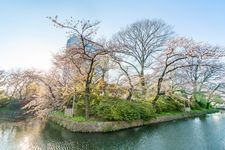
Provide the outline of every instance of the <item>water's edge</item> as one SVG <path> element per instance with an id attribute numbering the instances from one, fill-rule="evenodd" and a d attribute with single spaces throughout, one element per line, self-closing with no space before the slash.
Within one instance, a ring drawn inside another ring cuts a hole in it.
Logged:
<path id="1" fill-rule="evenodd" d="M 77 122 L 70 120 L 61 116 L 59 116 L 52 114 L 49 116 L 49 120 L 73 132 L 109 132 L 121 130 L 131 128 L 137 127 L 154 124 L 171 121 L 176 120 L 184 119 L 189 118 L 196 117 L 212 113 L 218 112 L 218 110 L 207 110 L 209 111 L 195 112 L 185 112 L 173 115 L 169 115 L 161 116 L 155 118 L 148 121 L 141 120 L 129 121 L 104 121 L 106 122 L 100 121 L 93 121 Z"/>

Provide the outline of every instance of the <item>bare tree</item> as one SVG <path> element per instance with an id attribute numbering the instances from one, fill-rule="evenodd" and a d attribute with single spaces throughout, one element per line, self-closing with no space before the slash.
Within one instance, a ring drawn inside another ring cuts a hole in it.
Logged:
<path id="1" fill-rule="evenodd" d="M 2 70 L 0 70 L 0 87 L 4 85 L 5 84 L 6 76 L 4 71 Z"/>
<path id="2" fill-rule="evenodd" d="M 18 70 L 16 71 L 10 72 L 6 80 L 6 82 L 5 86 L 7 90 L 7 95 L 12 98 L 14 98 L 18 100 L 23 101 L 31 100 L 34 95 L 36 94 L 38 85 L 35 78 L 33 78 L 34 74 L 36 74 L 36 71 L 32 70 L 26 70 L 20 71 L 22 70 Z"/>
<path id="3" fill-rule="evenodd" d="M 223 76 L 224 72 L 223 62 L 220 61 L 221 57 L 223 57 L 224 56 L 222 48 L 221 48 L 217 46 L 212 46 L 208 44 L 200 43 L 195 43 L 196 46 L 192 54 L 196 56 L 194 57 L 190 57 L 184 60 L 187 65 L 188 63 L 188 67 L 183 68 L 176 72 L 178 73 L 180 77 L 182 77 L 184 82 L 179 85 L 181 86 L 185 86 L 185 87 L 189 92 L 193 99 L 196 99 L 195 95 L 202 92 L 207 90 L 210 84 L 213 83 L 213 85 L 219 85 L 221 81 L 219 81 L 222 76 Z"/>
<path id="4" fill-rule="evenodd" d="M 155 71 L 157 72 L 161 72 L 157 81 L 156 94 L 156 95 L 153 100 L 153 105 L 156 105 L 156 101 L 157 101 L 160 95 L 161 90 L 161 86 L 164 79 L 166 75 L 175 71 L 178 69 L 179 69 L 191 66 L 196 64 L 188 64 L 184 61 L 190 57 L 196 57 L 193 52 L 195 51 L 196 47 L 195 43 L 192 40 L 184 38 L 176 38 L 174 39 L 173 39 L 168 42 L 167 47 L 159 57 L 158 56 L 159 65 Z"/>
<path id="5" fill-rule="evenodd" d="M 26 109 L 28 113 L 31 113 L 35 115 L 40 118 L 46 118 L 46 117 L 52 110 L 56 110 L 61 109 L 65 105 L 66 101 L 62 95 L 63 92 L 65 92 L 61 90 L 63 86 L 60 80 L 60 77 L 58 73 L 54 71 L 49 71 L 49 73 L 42 73 L 34 71 L 32 74 L 29 74 L 29 78 L 33 80 L 36 85 L 38 85 L 39 89 L 31 99 L 24 105 L 23 109 Z"/>
<path id="6" fill-rule="evenodd" d="M 118 65 L 120 69 L 123 73 L 127 79 L 128 81 L 129 88 L 128 89 L 128 95 L 126 99 L 129 100 L 133 99 L 132 98 L 134 87 L 134 85 L 133 85 L 131 76 L 129 72 L 129 68 L 128 66 L 124 66 L 123 63 L 123 61 L 119 58 L 113 55 L 111 55 L 113 62 L 114 62 Z"/>
<path id="7" fill-rule="evenodd" d="M 151 20 L 145 19 L 147 20 L 138 21 L 132 24 L 126 28 L 122 30 L 115 35 L 113 39 L 116 44 L 117 44 L 118 48 L 118 53 L 120 53 L 124 54 L 123 61 L 133 68 L 136 72 L 139 77 L 140 82 L 142 90 L 142 94 L 145 95 L 146 91 L 145 70 L 149 68 L 153 61 L 153 59 L 158 51 L 161 51 L 163 47 L 165 42 L 170 38 L 173 33 L 170 26 L 164 23 L 163 21 L 159 20 Z"/>
<path id="8" fill-rule="evenodd" d="M 22 73 L 23 75 L 22 71 L 18 70 L 16 71 L 12 71 L 14 72 L 9 73 L 9 75 L 6 82 L 6 88 L 7 96 L 8 94 L 10 98 L 15 97 L 19 99 L 22 98 L 21 95 L 22 90 L 24 85 L 25 85 L 25 80 L 27 79 L 22 78 Z"/>
<path id="9" fill-rule="evenodd" d="M 90 85 L 92 84 L 93 78 L 95 71 L 95 69 L 101 56 L 106 55 L 107 51 L 102 44 L 94 39 L 97 31 L 99 22 L 81 21 L 76 21 L 72 19 L 68 21 L 68 20 L 64 23 L 59 22 L 57 18 L 58 17 L 53 18 L 49 17 L 54 24 L 58 27 L 60 27 L 69 30 L 69 32 L 77 38 L 77 42 L 73 45 L 72 46 L 65 49 L 65 58 L 68 58 L 76 67 L 80 75 L 84 77 L 85 87 L 85 114 L 86 118 L 89 118 L 89 113 L 90 91 Z"/>

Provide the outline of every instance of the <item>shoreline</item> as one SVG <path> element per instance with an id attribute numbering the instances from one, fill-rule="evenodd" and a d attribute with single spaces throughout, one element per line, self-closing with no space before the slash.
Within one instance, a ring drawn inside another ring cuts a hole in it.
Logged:
<path id="1" fill-rule="evenodd" d="M 67 118 L 53 114 L 49 116 L 49 120 L 58 125 L 71 131 L 72 132 L 81 132 L 86 133 L 97 132 L 101 133 L 108 132 L 112 132 L 126 129 L 144 126 L 148 125 L 155 124 L 172 121 L 175 120 L 179 120 L 189 118 L 202 116 L 207 114 L 214 113 L 218 112 L 218 110 L 204 110 L 200 111 L 182 112 L 174 114 L 168 114 L 160 115 L 155 118 L 151 119 L 147 121 L 142 120 L 126 121 L 83 121 L 81 122 L 73 121 Z"/>

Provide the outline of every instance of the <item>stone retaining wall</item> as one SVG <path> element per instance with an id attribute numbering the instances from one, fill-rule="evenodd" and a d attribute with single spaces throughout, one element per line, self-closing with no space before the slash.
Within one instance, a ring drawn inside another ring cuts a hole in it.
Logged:
<path id="1" fill-rule="evenodd" d="M 73 132 L 108 132 L 120 130 L 129 128 L 138 127 L 145 125 L 147 125 L 164 122 L 175 120 L 176 120 L 204 115 L 208 113 L 212 113 L 216 112 L 215 109 L 214 111 L 204 112 L 194 112 L 184 113 L 168 116 L 162 116 L 152 119 L 148 121 L 138 120 L 127 122 L 129 121 L 107 121 L 103 122 L 93 121 L 77 122 L 61 117 L 63 116 L 51 115 L 49 117 L 49 119 L 53 122 Z"/>

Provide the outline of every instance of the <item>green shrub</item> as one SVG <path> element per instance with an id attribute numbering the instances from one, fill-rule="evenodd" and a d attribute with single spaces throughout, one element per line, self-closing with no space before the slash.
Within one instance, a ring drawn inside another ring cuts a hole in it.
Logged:
<path id="1" fill-rule="evenodd" d="M 160 96 L 158 100 L 157 101 L 156 105 L 157 113 L 166 112 L 182 111 L 184 107 L 184 104 L 174 98 L 173 98 L 169 96 Z"/>
<path id="2" fill-rule="evenodd" d="M 197 102 L 201 108 L 207 108 L 207 102 L 205 101 L 197 101 Z"/>
<path id="3" fill-rule="evenodd" d="M 102 101 L 95 107 L 95 115 L 103 119 L 108 120 L 117 120 L 121 121 L 123 120 L 128 121 L 140 119 L 144 119 L 145 120 L 150 119 L 150 118 L 155 116 L 155 112 L 150 103 L 141 103 L 129 101 L 117 98 L 109 98 L 108 100 Z"/>
<path id="4" fill-rule="evenodd" d="M 184 111 L 184 107 L 188 105 L 188 103 L 186 99 L 182 99 L 175 97 L 170 97 L 173 102 L 174 100 L 174 105 L 176 106 L 176 110 L 179 111 Z"/>
<path id="5" fill-rule="evenodd" d="M 142 101 L 144 102 L 136 103 L 136 104 L 139 110 L 141 117 L 141 119 L 145 120 L 149 120 L 150 118 L 154 118 L 156 116 L 155 111 L 155 110 L 150 102 Z"/>
<path id="6" fill-rule="evenodd" d="M 75 111 L 75 113 L 78 115 L 84 115 L 85 113 L 85 106 L 84 102 L 85 98 L 84 94 L 78 96 L 76 97 L 75 108 L 76 113 Z M 100 102 L 105 100 L 109 98 L 106 96 L 100 96 L 95 94 L 91 94 L 90 97 L 90 114 L 94 114 L 94 111 L 96 110 L 92 109 L 99 105 Z"/>
<path id="7" fill-rule="evenodd" d="M 75 114 L 80 115 L 84 115 L 85 114 L 84 101 L 85 100 L 77 100 L 75 104 Z"/>
<path id="8" fill-rule="evenodd" d="M 100 102 L 99 105 L 96 106 L 95 109 L 94 113 L 99 117 L 107 120 L 122 120 L 122 116 L 120 116 L 115 107 L 115 103 L 114 105 L 115 102 L 111 101 L 113 102 Z"/>
<path id="9" fill-rule="evenodd" d="M 201 108 L 199 104 L 198 105 L 197 101 L 192 101 L 190 106 L 192 110 L 200 110 Z"/>
<path id="10" fill-rule="evenodd" d="M 133 104 L 128 102 L 127 104 L 125 101 L 120 101 L 122 102 L 117 103 L 116 108 L 117 113 L 118 111 L 118 115 L 122 117 L 122 120 L 126 120 L 127 121 L 132 120 L 141 119 L 140 113 L 138 109 L 138 107 L 137 107 Z"/>
<path id="11" fill-rule="evenodd" d="M 85 95 L 83 94 L 80 95 L 76 97 L 75 108 L 76 113 L 75 111 L 75 113 L 79 115 L 84 115 L 85 113 L 85 103 L 84 105 Z M 90 103 L 90 108 L 91 108 L 99 104 L 99 102 L 104 98 L 101 96 L 99 96 L 95 94 L 91 94 L 90 96 L 90 100 L 89 105 Z M 92 110 L 91 111 L 92 113 Z"/>
<path id="12" fill-rule="evenodd" d="M 211 107 L 209 102 L 208 101 L 206 97 L 203 93 L 198 92 L 198 94 L 197 92 L 194 96 L 196 101 L 201 108 L 205 108 L 209 109 Z"/>

